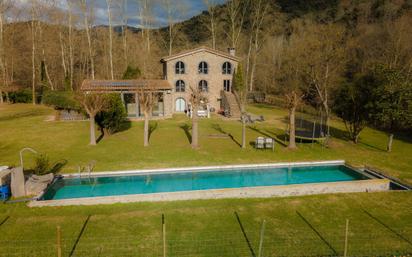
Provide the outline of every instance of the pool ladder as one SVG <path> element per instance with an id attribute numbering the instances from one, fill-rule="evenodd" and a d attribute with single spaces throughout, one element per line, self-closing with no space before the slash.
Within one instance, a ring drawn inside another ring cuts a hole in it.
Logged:
<path id="1" fill-rule="evenodd" d="M 96 161 L 92 160 L 94 161 L 89 162 L 87 166 L 85 167 L 81 167 L 79 164 L 78 169 L 78 175 L 79 179 L 81 179 L 82 173 L 83 172 L 87 169 L 87 176 L 90 182 L 91 175 L 91 171 L 92 172 L 95 166 L 96 162 Z"/>

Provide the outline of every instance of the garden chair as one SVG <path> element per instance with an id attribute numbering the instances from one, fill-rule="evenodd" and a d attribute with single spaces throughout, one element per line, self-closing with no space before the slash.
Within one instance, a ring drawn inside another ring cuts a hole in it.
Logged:
<path id="1" fill-rule="evenodd" d="M 265 148 L 268 149 L 272 149 L 272 151 L 274 151 L 275 145 L 274 139 L 272 138 L 265 138 Z"/>
<path id="2" fill-rule="evenodd" d="M 265 147 L 265 139 L 262 137 L 258 137 L 255 142 L 255 148 L 258 149 L 264 149 Z"/>

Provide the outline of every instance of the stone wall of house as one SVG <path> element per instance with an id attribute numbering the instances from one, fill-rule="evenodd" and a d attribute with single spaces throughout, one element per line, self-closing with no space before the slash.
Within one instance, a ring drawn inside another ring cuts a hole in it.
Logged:
<path id="1" fill-rule="evenodd" d="M 210 106 L 214 108 L 216 112 L 220 110 L 221 92 L 224 88 L 224 80 L 230 80 L 230 84 L 232 84 L 232 75 L 237 66 L 237 62 L 233 60 L 220 55 L 215 54 L 205 51 L 203 51 L 170 60 L 167 63 L 165 71 L 165 78 L 169 81 L 173 88 L 172 99 L 172 109 L 174 113 L 176 110 L 176 101 L 179 97 L 185 99 L 187 108 L 190 98 L 190 87 L 198 88 L 200 80 L 205 80 L 208 84 L 208 92 L 204 94 L 207 96 Z M 185 65 L 185 74 L 176 74 L 175 69 L 175 64 L 181 60 Z M 208 74 L 199 74 L 199 64 L 203 61 L 208 64 Z M 176 82 L 182 79 L 185 83 L 185 92 L 176 92 Z M 226 62 L 230 62 L 232 66 L 232 74 L 223 74 L 223 64 Z"/>
<path id="2" fill-rule="evenodd" d="M 164 115 L 165 117 L 169 117 L 173 115 L 173 95 L 174 94 L 165 92 L 164 95 Z"/>

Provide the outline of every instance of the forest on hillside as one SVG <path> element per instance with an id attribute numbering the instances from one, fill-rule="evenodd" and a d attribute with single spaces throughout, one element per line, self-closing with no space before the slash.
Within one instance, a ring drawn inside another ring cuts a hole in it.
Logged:
<path id="1" fill-rule="evenodd" d="M 346 106 L 335 100 L 342 99 L 362 104 L 348 116 L 362 126 L 369 117 L 363 117 L 372 111 L 364 105 L 373 105 L 375 116 L 372 123 L 385 128 L 409 128 L 411 120 L 412 30 L 412 0 L 231 0 L 221 5 L 212 0 L 203 0 L 208 8 L 201 14 L 183 22 L 177 22 L 187 10 L 180 0 L 159 0 L 166 13 L 167 27 L 153 28 L 157 23 L 154 12 L 156 2 L 151 0 L 138 0 L 140 6 L 135 12 L 141 14 L 141 29 L 130 29 L 125 11 L 125 0 L 107 0 L 107 14 L 109 21 L 108 26 L 98 26 L 93 8 L 86 0 L 67 0 L 68 9 L 60 9 L 53 0 L 33 0 L 28 6 L 13 5 L 13 1 L 9 0 L 0 3 L 0 64 L 2 100 L 8 100 L 8 92 L 17 88 L 31 90 L 36 100 L 46 90 L 77 90 L 84 79 L 122 79 L 127 69 L 133 70 L 136 78 L 161 78 L 160 57 L 202 45 L 225 51 L 229 47 L 236 48 L 237 54 L 242 58 L 245 81 L 249 92 L 262 92 L 268 96 L 278 96 L 291 111 L 303 103 L 322 109 L 327 116 L 333 111 L 341 116 L 347 116 Z M 355 98 L 354 88 L 377 96 L 377 100 L 372 103 L 365 101 L 358 92 Z"/>

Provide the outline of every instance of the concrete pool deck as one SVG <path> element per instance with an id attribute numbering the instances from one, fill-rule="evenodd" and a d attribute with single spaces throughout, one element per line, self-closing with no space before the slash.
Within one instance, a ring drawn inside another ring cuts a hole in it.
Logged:
<path id="1" fill-rule="evenodd" d="M 330 182 L 299 184 L 268 186 L 235 188 L 215 189 L 172 192 L 110 196 L 65 199 L 57 200 L 38 200 L 29 202 L 28 206 L 32 207 L 55 206 L 84 205 L 91 205 L 121 203 L 144 202 L 167 201 L 212 199 L 235 198 L 258 198 L 281 197 L 306 195 L 338 193 L 367 192 L 387 191 L 390 187 L 390 180 L 386 179 L 379 179 L 368 176 L 371 179 L 365 180 L 348 181 L 338 182 Z M 269 167 L 298 167 L 320 165 L 345 165 L 345 161 L 328 161 L 326 162 L 310 162 L 288 163 L 261 164 L 253 165 L 236 165 L 169 169 L 142 170 L 136 171 L 104 172 L 91 173 L 90 177 L 130 175 L 138 175 L 162 173 L 171 173 L 185 171 L 191 172 L 214 169 L 258 168 Z M 68 174 L 63 177 L 70 178 L 74 178 L 79 177 L 79 174 Z"/>

